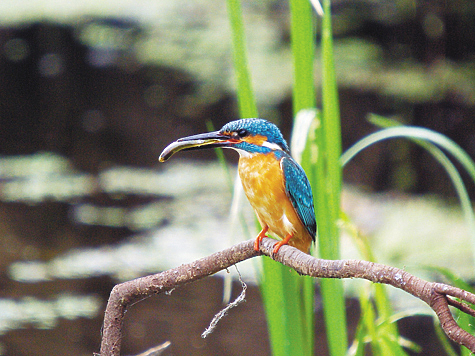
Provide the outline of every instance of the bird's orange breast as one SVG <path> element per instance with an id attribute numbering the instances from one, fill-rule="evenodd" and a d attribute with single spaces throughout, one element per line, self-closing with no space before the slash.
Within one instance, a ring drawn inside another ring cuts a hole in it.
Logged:
<path id="1" fill-rule="evenodd" d="M 289 233 L 294 234 L 289 244 L 305 252 L 308 252 L 312 241 L 312 238 L 301 221 L 286 193 L 285 186 L 285 179 L 280 164 L 273 152 L 266 154 L 241 155 L 238 168 L 244 191 L 262 226 L 268 226 L 270 233 L 284 239 Z"/>

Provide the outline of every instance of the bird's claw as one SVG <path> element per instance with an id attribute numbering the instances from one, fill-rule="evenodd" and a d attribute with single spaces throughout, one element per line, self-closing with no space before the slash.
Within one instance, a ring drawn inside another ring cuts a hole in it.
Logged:
<path id="1" fill-rule="evenodd" d="M 260 249 L 260 244 L 263 238 L 266 237 L 266 234 L 268 230 L 268 228 L 266 225 L 261 231 L 256 238 L 254 242 L 254 249 L 257 253 Z"/>

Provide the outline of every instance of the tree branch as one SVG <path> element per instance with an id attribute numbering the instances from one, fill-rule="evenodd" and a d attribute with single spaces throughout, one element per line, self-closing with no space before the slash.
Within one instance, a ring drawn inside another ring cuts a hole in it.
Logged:
<path id="1" fill-rule="evenodd" d="M 410 274 L 400 269 L 371 262 L 356 260 L 327 260 L 317 259 L 285 244 L 276 255 L 272 256 L 275 260 L 295 270 L 300 274 L 320 278 L 361 278 L 376 283 L 388 284 L 405 291 L 427 303 L 435 312 L 443 329 L 450 339 L 457 343 L 466 347 L 471 351 L 475 353 L 475 337 L 459 327 L 449 309 L 449 305 L 457 308 L 463 312 L 474 316 L 475 311 L 464 302 L 475 304 L 475 295 L 461 289 L 444 284 L 425 281 Z M 264 238 L 261 243 L 261 248 L 259 252 L 253 250 L 253 240 L 243 242 L 222 251 L 188 264 L 156 274 L 140 278 L 116 285 L 112 290 L 105 313 L 100 356 L 120 356 L 123 320 L 126 309 L 133 304 L 151 295 L 166 292 L 216 273 L 237 263 L 259 255 L 271 255 L 276 239 Z M 457 297 L 460 301 L 452 300 Z"/>

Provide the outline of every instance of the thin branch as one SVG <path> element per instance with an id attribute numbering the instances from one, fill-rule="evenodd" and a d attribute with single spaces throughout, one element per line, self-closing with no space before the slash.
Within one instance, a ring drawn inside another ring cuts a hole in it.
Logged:
<path id="1" fill-rule="evenodd" d="M 217 325 L 222 318 L 227 315 L 229 310 L 236 307 L 245 301 L 247 286 L 245 282 L 242 279 L 241 275 L 238 270 L 239 279 L 241 283 L 242 287 L 242 291 L 240 295 L 232 302 L 227 305 L 227 306 L 214 316 L 208 328 L 202 333 L 201 338 L 205 338 L 215 331 Z"/>
<path id="2" fill-rule="evenodd" d="M 475 310 L 465 303 L 460 302 L 451 298 L 447 298 L 447 301 L 449 305 L 455 307 L 461 311 L 473 317 L 475 317 Z"/>
<path id="3" fill-rule="evenodd" d="M 388 284 L 403 290 L 427 303 L 435 312 L 444 331 L 451 340 L 466 347 L 471 351 L 475 353 L 475 337 L 459 327 L 452 315 L 449 308 L 449 304 L 458 308 L 463 312 L 473 315 L 474 311 L 466 303 L 453 301 L 450 297 L 457 298 L 462 301 L 475 304 L 475 295 L 461 289 L 444 284 L 425 281 L 397 268 L 371 262 L 356 260 L 324 260 L 315 258 L 289 246 L 282 246 L 278 253 L 273 255 L 274 260 L 294 269 L 300 274 L 320 278 L 361 278 L 376 283 Z M 123 320 L 126 309 L 134 303 L 154 294 L 162 293 L 214 274 L 237 263 L 262 254 L 270 257 L 276 240 L 265 238 L 261 241 L 260 252 L 253 251 L 253 240 L 243 242 L 215 254 L 185 265 L 153 275 L 140 278 L 117 285 L 112 290 L 105 313 L 102 342 L 100 356 L 120 356 Z"/>
<path id="4" fill-rule="evenodd" d="M 152 348 L 140 354 L 136 355 L 137 356 L 158 356 L 162 354 L 171 344 L 171 342 L 169 341 L 167 341 L 162 344 Z"/>

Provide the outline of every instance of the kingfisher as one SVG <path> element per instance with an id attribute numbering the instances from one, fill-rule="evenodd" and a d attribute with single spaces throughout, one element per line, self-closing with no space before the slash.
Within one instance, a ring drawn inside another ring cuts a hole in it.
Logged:
<path id="1" fill-rule="evenodd" d="M 205 133 L 181 138 L 167 146 L 160 155 L 159 161 L 164 162 L 177 152 L 183 150 L 191 150 L 215 147 L 235 149 L 239 154 L 238 172 L 246 195 L 257 216 L 262 228 L 254 243 L 254 250 L 259 251 L 260 241 L 269 233 L 282 239 L 274 245 L 273 254 L 277 253 L 281 246 L 288 244 L 308 254 L 312 243 L 315 239 L 317 229 L 311 187 L 308 179 L 302 167 L 291 157 L 289 147 L 277 126 L 267 120 L 255 118 L 232 121 L 223 126 L 219 131 Z"/>

